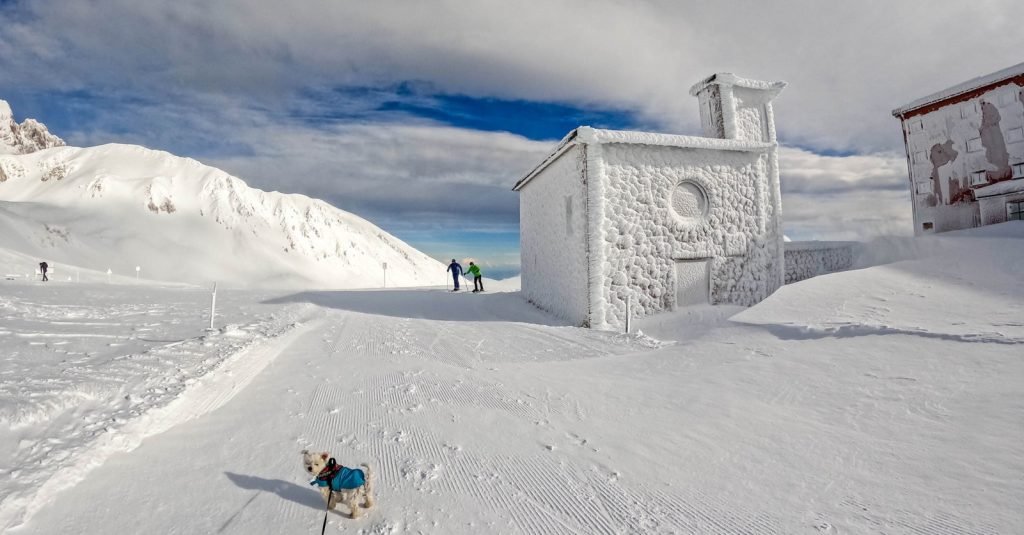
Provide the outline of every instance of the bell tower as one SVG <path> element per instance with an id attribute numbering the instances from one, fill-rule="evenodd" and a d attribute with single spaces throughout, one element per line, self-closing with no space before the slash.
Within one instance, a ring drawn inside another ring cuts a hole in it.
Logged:
<path id="1" fill-rule="evenodd" d="M 696 84 L 690 90 L 690 94 L 697 97 L 699 101 L 701 120 L 705 136 L 717 138 L 772 143 L 777 142 L 772 109 L 772 101 L 786 86 L 785 82 L 770 82 L 741 78 L 731 73 L 716 73 Z"/>

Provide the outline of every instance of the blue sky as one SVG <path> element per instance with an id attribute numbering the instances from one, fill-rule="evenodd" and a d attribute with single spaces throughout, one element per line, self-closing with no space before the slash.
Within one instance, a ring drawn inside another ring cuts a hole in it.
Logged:
<path id="1" fill-rule="evenodd" d="M 911 230 L 902 139 L 890 110 L 922 95 L 1019 62 L 1024 36 L 1006 14 L 1016 5 L 1010 0 L 992 0 L 925 11 L 912 4 L 867 0 L 839 3 L 774 2 L 770 3 L 571 0 L 557 2 L 359 1 L 180 0 L 175 2 L 0 0 L 0 98 L 10 101 L 17 118 L 36 117 L 71 144 L 136 143 L 195 158 L 228 171 L 256 187 L 315 196 L 368 219 L 439 259 L 472 256 L 493 270 L 514 270 L 518 262 L 518 198 L 509 187 L 571 129 L 580 125 L 699 135 L 699 116 L 688 86 L 714 72 L 729 71 L 748 77 L 790 82 L 774 106 L 780 136 L 784 230 L 797 239 L 856 239 Z"/>
<path id="2" fill-rule="evenodd" d="M 637 128 L 638 122 L 627 111 L 576 107 L 561 103 L 432 94 L 426 86 L 409 82 L 381 88 L 335 88 L 325 91 L 304 90 L 283 113 L 294 126 L 330 135 L 330 129 L 339 125 L 387 123 L 441 125 L 480 132 L 505 132 L 553 146 L 561 137 L 580 125 L 619 129 Z M 515 275 L 518 250 L 518 195 L 510 190 L 517 177 L 537 161 L 524 161 L 522 166 L 508 169 L 508 179 L 503 184 L 483 186 L 462 185 L 449 194 L 443 185 L 438 187 L 441 199 L 398 210 L 386 191 L 354 196 L 320 192 L 315 194 L 342 208 L 366 217 L 407 242 L 437 258 L 485 257 L 496 275 Z M 19 116 L 31 116 L 41 120 L 54 132 L 76 141 L 75 135 L 87 136 L 87 143 L 120 142 L 136 143 L 207 161 L 252 157 L 252 147 L 227 136 L 216 138 L 181 136 L 167 125 L 135 120 L 139 111 L 159 106 L 143 97 L 108 97 L 84 91 L 30 93 L 14 90 L 4 95 Z M 98 125 L 103 125 L 103 133 L 90 133 Z M 480 197 L 499 202 L 478 203 Z M 346 101 L 344 106 L 336 105 L 336 98 Z M 275 185 L 258 184 L 268 190 Z"/>

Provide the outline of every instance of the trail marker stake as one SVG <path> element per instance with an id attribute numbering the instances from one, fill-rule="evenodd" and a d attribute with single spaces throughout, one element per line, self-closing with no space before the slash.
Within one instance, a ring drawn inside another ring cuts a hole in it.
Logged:
<path id="1" fill-rule="evenodd" d="M 626 300 L 625 313 L 625 333 L 629 335 L 630 329 L 631 307 L 631 296 L 627 296 Z"/>
<path id="2" fill-rule="evenodd" d="M 217 283 L 215 282 L 213 286 L 212 293 L 211 307 L 210 318 L 210 324 L 209 329 L 212 330 L 214 329 L 214 321 L 216 301 Z"/>

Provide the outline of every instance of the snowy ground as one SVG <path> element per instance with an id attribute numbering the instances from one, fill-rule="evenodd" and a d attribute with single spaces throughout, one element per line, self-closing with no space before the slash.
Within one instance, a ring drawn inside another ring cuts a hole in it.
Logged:
<path id="1" fill-rule="evenodd" d="M 1011 534 L 1024 532 L 1024 350 L 1023 225 L 1008 225 L 989 235 L 942 238 L 914 260 L 811 279 L 785 288 L 754 308 L 707 307 L 641 320 L 642 337 L 564 327 L 510 293 L 453 294 L 438 290 L 319 292 L 273 295 L 237 292 L 223 298 L 224 321 L 240 327 L 203 334 L 206 290 L 5 282 L 3 297 L 2 413 L 13 428 L 0 430 L 4 522 L 30 514 L 12 533 L 316 533 L 323 518 L 321 499 L 306 483 L 297 452 L 306 447 L 329 450 L 342 462 L 370 461 L 378 469 L 378 507 L 356 522 L 331 512 L 329 533 L 818 533 Z"/>
<path id="2" fill-rule="evenodd" d="M 110 452 L 133 447 L 142 437 L 159 431 L 160 426 L 149 420 L 160 409 L 174 401 L 195 382 L 245 350 L 289 331 L 297 319 L 309 316 L 311 307 L 276 307 L 259 304 L 254 294 L 219 291 L 220 312 L 217 331 L 207 332 L 211 296 L 209 290 L 135 285 L 72 283 L 55 280 L 44 284 L 4 281 L 0 304 L 0 431 L 0 472 L 10 475 L 10 481 L 0 486 L 0 518 L 19 514 L 46 481 L 50 492 L 76 483 L 93 464 L 101 463 Z"/>

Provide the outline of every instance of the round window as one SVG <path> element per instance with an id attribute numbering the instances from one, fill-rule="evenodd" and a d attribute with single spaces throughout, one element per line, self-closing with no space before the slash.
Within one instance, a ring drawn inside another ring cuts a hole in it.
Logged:
<path id="1" fill-rule="evenodd" d="M 708 211 L 708 201 L 707 196 L 704 191 L 698 184 L 690 181 L 684 181 L 677 185 L 674 189 L 671 196 L 671 206 L 674 213 L 685 222 L 695 224 L 703 221 Z"/>

